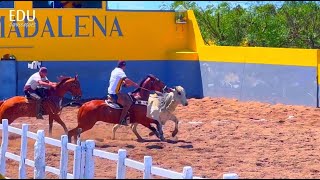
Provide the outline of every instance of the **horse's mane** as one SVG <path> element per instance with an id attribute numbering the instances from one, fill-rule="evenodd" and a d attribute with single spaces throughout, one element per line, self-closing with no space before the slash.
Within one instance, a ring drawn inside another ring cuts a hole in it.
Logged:
<path id="1" fill-rule="evenodd" d="M 148 79 L 146 78 L 152 77 L 156 77 L 154 75 L 150 74 L 148 75 L 140 82 L 139 87 L 142 87 L 143 83 Z M 138 92 L 140 88 L 136 88 L 132 93 L 134 93 Z"/>
<path id="2" fill-rule="evenodd" d="M 72 78 L 70 77 L 59 77 L 60 81 L 57 85 L 57 89 L 58 88 L 64 83 L 68 80 Z"/>

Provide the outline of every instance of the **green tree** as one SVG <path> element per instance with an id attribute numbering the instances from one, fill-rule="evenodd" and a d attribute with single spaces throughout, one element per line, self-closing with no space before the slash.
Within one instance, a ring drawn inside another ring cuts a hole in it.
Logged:
<path id="1" fill-rule="evenodd" d="M 247 29 L 246 36 L 249 42 L 250 46 L 274 47 L 280 47 L 284 46 L 288 36 L 288 31 L 285 24 L 285 18 L 278 15 L 275 5 L 271 4 L 265 4 L 258 6 L 254 5 L 249 8 L 248 12 L 247 25 Z"/>
<path id="2" fill-rule="evenodd" d="M 287 45 L 288 47 L 307 48 L 320 48 L 320 4 L 315 2 L 297 1 L 288 1 L 283 4 L 279 11 L 285 17 L 286 23 L 287 28 L 289 32 L 289 35 Z"/>
<path id="3" fill-rule="evenodd" d="M 219 4 L 217 8 L 215 8 L 213 16 L 211 19 L 211 23 L 210 22 L 206 22 L 207 26 L 207 28 L 214 29 L 215 29 L 217 33 L 212 37 L 218 45 L 229 46 L 239 46 L 244 39 L 245 38 L 247 25 L 246 21 L 246 17 L 247 17 L 245 9 L 243 8 L 239 5 L 233 8 L 231 8 L 230 4 L 226 2 L 222 2 L 224 3 Z M 210 24 L 213 24 L 213 26 L 210 26 Z"/>
<path id="4" fill-rule="evenodd" d="M 175 1 L 169 5 L 164 3 L 161 7 L 161 9 L 169 9 L 173 10 L 179 5 L 183 5 L 185 8 L 193 10 L 202 35 L 205 42 L 207 45 L 211 41 L 215 42 L 217 45 L 232 46 L 237 46 L 245 44 L 250 46 L 273 47 L 315 48 L 320 48 L 320 2 L 312 1 L 287 1 L 277 7 L 275 4 L 269 3 L 265 4 L 260 2 L 252 3 L 250 7 L 246 9 L 240 6 L 232 7 L 230 3 L 224 2 L 220 3 L 218 6 L 214 6 L 210 3 L 204 8 L 199 7 L 196 2 L 190 1 Z"/>

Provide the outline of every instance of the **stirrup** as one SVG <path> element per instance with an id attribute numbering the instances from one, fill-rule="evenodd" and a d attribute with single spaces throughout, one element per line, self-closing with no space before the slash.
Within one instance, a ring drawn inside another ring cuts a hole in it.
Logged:
<path id="1" fill-rule="evenodd" d="M 111 103 L 115 103 L 113 98 L 109 95 L 107 95 L 107 102 Z"/>

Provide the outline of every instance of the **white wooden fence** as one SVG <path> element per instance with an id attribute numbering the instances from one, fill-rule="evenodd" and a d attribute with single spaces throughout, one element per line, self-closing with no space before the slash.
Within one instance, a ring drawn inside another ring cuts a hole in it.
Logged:
<path id="1" fill-rule="evenodd" d="M 47 137 L 46 138 L 43 130 L 38 130 L 36 134 L 32 132 L 28 131 L 28 124 L 22 124 L 22 130 L 8 125 L 8 119 L 3 119 L 0 128 L 2 131 L 2 140 L 0 156 L 0 173 L 5 177 L 6 169 L 6 159 L 8 158 L 19 162 L 19 179 L 26 179 L 26 165 L 34 167 L 34 179 L 45 179 L 45 172 L 50 172 L 59 176 L 60 179 L 90 179 L 94 178 L 94 157 L 99 157 L 117 162 L 116 179 L 126 179 L 126 166 L 143 172 L 143 179 L 150 179 L 152 175 L 173 179 L 203 179 L 199 177 L 193 176 L 192 168 L 189 166 L 184 167 L 182 173 L 172 171 L 153 166 L 152 165 L 152 159 L 149 155 L 144 157 L 144 163 L 138 162 L 125 157 L 127 154 L 125 149 L 119 149 L 118 154 L 95 149 L 95 143 L 93 140 L 89 140 L 82 142 L 78 141 L 77 145 L 75 144 L 68 143 L 68 139 L 66 135 L 62 135 L 60 140 L 58 140 Z M 45 160 L 45 144 L 49 144 L 61 148 L 60 167 L 58 168 L 47 166 Z M 9 132 L 16 134 L 21 135 L 21 145 L 20 156 L 9 152 L 7 152 L 9 138 L 8 140 Z M 36 140 L 34 147 L 34 160 L 27 159 L 27 139 L 29 138 Z M 68 151 L 74 151 L 73 174 L 68 173 Z M 224 175 L 224 178 L 239 178 L 236 176 Z"/>

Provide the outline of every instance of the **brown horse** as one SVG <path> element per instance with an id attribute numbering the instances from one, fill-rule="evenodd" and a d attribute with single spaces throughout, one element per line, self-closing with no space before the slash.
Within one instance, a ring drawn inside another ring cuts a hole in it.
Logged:
<path id="1" fill-rule="evenodd" d="M 72 96 L 77 100 L 81 98 L 82 94 L 80 84 L 77 75 L 75 78 L 67 77 L 63 78 L 57 85 L 55 89 L 51 88 L 48 93 L 48 97 L 43 100 L 42 105 L 44 111 L 43 115 L 49 115 L 49 135 L 52 136 L 52 129 L 54 120 L 61 125 L 67 134 L 68 130 L 66 126 L 59 116 L 59 111 L 60 113 L 62 108 L 61 103 L 64 96 L 67 92 L 71 92 Z M 10 124 L 16 119 L 20 117 L 36 117 L 35 105 L 35 101 L 27 98 L 23 96 L 16 96 L 3 101 L 0 104 L 0 119 L 8 119 Z"/>
<path id="2" fill-rule="evenodd" d="M 169 92 L 170 90 L 162 81 L 153 75 L 151 74 L 149 74 L 145 79 L 141 81 L 140 85 L 139 85 L 140 87 L 136 89 L 132 92 L 130 93 L 133 98 L 137 100 L 146 101 L 148 101 L 149 96 L 151 91 L 158 91 L 165 92 Z M 123 98 L 120 94 L 118 98 L 118 103 L 121 104 L 123 104 Z"/>
<path id="3" fill-rule="evenodd" d="M 136 123 L 141 124 L 149 129 L 156 134 L 159 138 L 163 140 L 163 136 L 161 124 L 157 121 L 146 117 L 147 110 L 147 106 L 139 103 L 145 101 L 145 104 L 150 94 L 150 91 L 155 91 L 168 92 L 170 91 L 165 84 L 153 75 L 149 75 L 140 83 L 140 87 L 128 95 L 134 100 L 134 103 L 129 110 L 130 123 Z M 120 107 L 112 107 L 107 104 L 104 100 L 93 100 L 88 102 L 87 102 L 81 106 L 78 112 L 78 126 L 68 132 L 69 143 L 71 142 L 71 138 L 74 137 L 76 143 L 77 141 L 77 137 L 78 129 L 82 129 L 80 133 L 90 130 L 94 126 L 96 122 L 100 121 L 114 124 L 118 124 L 122 108 Z M 153 127 L 152 128 L 151 123 L 155 123 L 157 125 L 158 131 Z M 119 96 L 119 104 L 121 104 L 121 100 L 123 97 Z M 139 136 L 137 136 L 139 140 L 143 139 Z"/>

